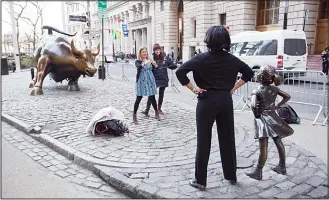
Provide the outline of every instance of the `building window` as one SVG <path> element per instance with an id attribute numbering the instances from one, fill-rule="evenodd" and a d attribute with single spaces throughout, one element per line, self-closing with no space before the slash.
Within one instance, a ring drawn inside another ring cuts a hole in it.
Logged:
<path id="1" fill-rule="evenodd" d="M 69 15 L 70 11 L 70 7 L 67 7 L 67 12 Z"/>
<path id="2" fill-rule="evenodd" d="M 192 25 L 193 29 L 193 38 L 196 38 L 197 32 L 197 28 L 196 30 L 197 25 L 196 18 L 192 18 L 192 22 L 193 26 Z"/>
<path id="3" fill-rule="evenodd" d="M 329 1 L 327 0 L 321 0 L 320 15 L 320 19 L 328 19 L 329 17 Z"/>
<path id="4" fill-rule="evenodd" d="M 225 26 L 226 24 L 226 13 L 222 13 L 224 14 L 219 14 L 219 24 Z"/>
<path id="5" fill-rule="evenodd" d="M 79 4 L 76 4 L 76 11 L 79 11 Z"/>
<path id="6" fill-rule="evenodd" d="M 280 0 L 259 0 L 258 3 L 258 25 L 265 25 L 278 24 L 279 20 L 279 14 L 280 4 Z"/>
<path id="7" fill-rule="evenodd" d="M 71 5 L 71 12 L 74 12 L 74 5 Z"/>
<path id="8" fill-rule="evenodd" d="M 162 0 L 160 2 L 160 11 L 164 11 L 164 1 Z"/>

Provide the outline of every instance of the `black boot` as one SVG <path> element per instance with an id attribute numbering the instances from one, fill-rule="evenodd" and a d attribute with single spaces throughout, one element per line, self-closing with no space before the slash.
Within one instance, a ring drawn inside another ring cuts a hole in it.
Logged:
<path id="1" fill-rule="evenodd" d="M 145 111 L 140 112 L 145 115 L 147 117 L 149 117 L 149 112 L 151 104 L 152 103 L 148 101 L 147 104 Z"/>
<path id="2" fill-rule="evenodd" d="M 158 110 L 160 115 L 164 115 L 163 111 L 161 110 L 162 104 L 159 103 L 158 106 Z"/>
<path id="3" fill-rule="evenodd" d="M 286 175 L 286 169 L 285 164 L 281 164 L 281 163 L 276 166 L 277 167 L 272 168 L 272 170 L 279 174 Z"/>
<path id="4" fill-rule="evenodd" d="M 255 167 L 254 171 L 250 172 L 247 172 L 246 175 L 254 179 L 258 180 L 262 180 L 262 170 L 263 166 L 258 164 L 256 168 Z"/>

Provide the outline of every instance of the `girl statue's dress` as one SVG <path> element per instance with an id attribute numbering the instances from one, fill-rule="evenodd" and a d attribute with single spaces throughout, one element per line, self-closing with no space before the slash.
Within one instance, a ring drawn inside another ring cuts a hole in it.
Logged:
<path id="1" fill-rule="evenodd" d="M 152 64 L 150 63 L 148 64 L 146 64 L 146 66 L 142 68 L 140 72 L 139 77 L 136 83 L 136 96 L 154 96 L 156 93 L 156 84 L 154 76 L 152 72 Z"/>
<path id="2" fill-rule="evenodd" d="M 267 137 L 271 137 L 272 138 L 280 136 L 282 138 L 292 135 L 294 131 L 284 120 L 280 118 L 276 112 L 275 105 L 275 101 L 280 90 L 278 87 L 271 85 L 265 86 L 261 85 L 255 90 L 254 90 L 252 95 L 256 95 L 259 104 L 260 118 L 254 118 L 255 135 L 255 139 Z"/>

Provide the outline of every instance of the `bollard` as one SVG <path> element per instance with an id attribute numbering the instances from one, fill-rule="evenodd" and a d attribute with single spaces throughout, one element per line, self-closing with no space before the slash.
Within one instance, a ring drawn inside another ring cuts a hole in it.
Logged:
<path id="1" fill-rule="evenodd" d="M 101 64 L 98 68 L 98 73 L 99 77 L 98 75 L 99 79 L 103 79 L 104 81 L 105 77 L 105 68 L 104 66 L 103 68 Z"/>
<path id="2" fill-rule="evenodd" d="M 1 75 L 9 75 L 9 71 L 8 62 L 7 58 L 1 58 Z"/>
<path id="3" fill-rule="evenodd" d="M 34 68 L 31 68 L 31 80 L 34 80 Z"/>

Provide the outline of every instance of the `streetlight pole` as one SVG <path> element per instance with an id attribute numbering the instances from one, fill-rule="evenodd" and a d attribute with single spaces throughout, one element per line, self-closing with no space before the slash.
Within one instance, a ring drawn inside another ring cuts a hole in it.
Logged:
<path id="1" fill-rule="evenodd" d="M 14 48 L 15 56 L 15 63 L 17 72 L 20 72 L 21 68 L 20 63 L 20 59 L 18 43 L 17 33 L 16 26 L 16 20 L 14 15 L 14 11 L 13 2 L 11 1 L 9 2 L 10 8 L 10 12 L 12 24 L 12 28 L 13 36 L 12 35 Z"/>
<path id="2" fill-rule="evenodd" d="M 87 19 L 88 17 L 87 21 L 87 25 L 89 33 L 88 41 L 89 43 L 89 48 L 91 48 L 91 40 L 90 35 L 91 37 L 91 25 L 90 10 L 90 2 L 91 1 L 87 0 Z"/>
<path id="3" fill-rule="evenodd" d="M 287 28 L 288 14 L 288 10 L 289 6 L 288 3 L 289 5 L 289 0 L 285 0 L 284 3 L 284 13 L 283 26 L 283 30 L 286 30 Z"/>

